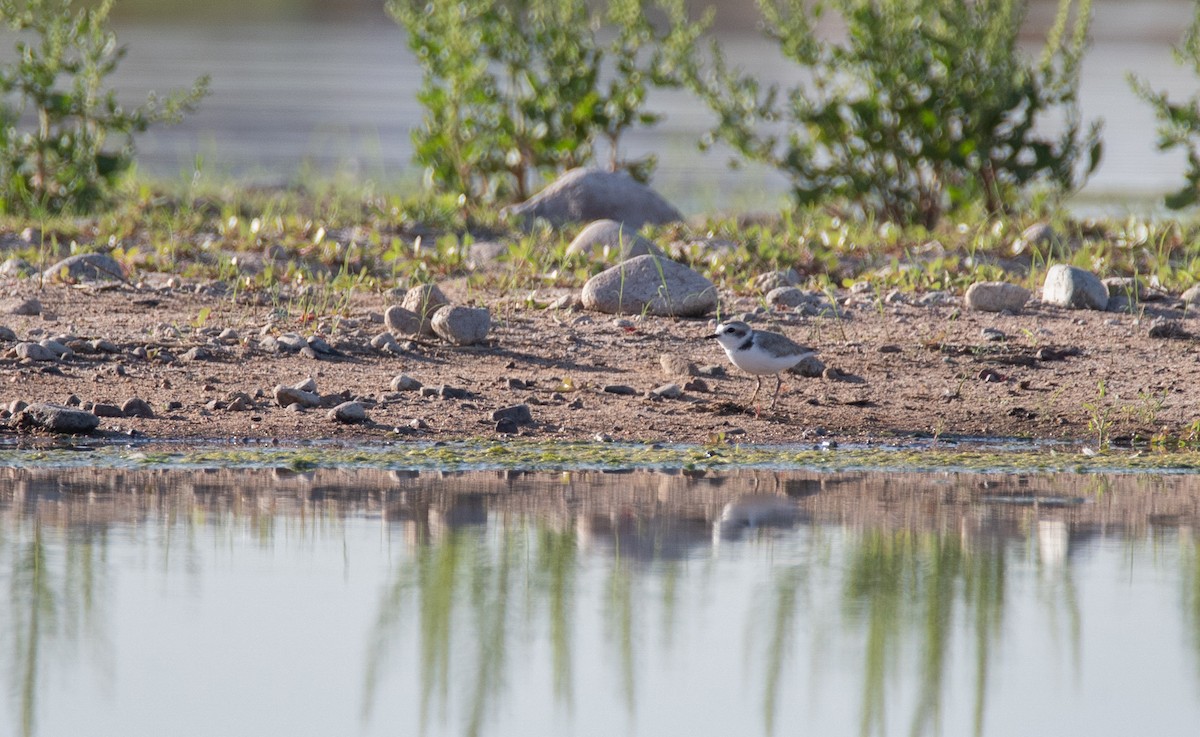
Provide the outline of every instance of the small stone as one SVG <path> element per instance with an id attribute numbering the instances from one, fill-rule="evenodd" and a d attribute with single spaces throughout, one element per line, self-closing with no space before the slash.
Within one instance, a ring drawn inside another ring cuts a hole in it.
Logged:
<path id="1" fill-rule="evenodd" d="M 316 355 L 335 356 L 340 353 L 322 337 L 314 334 L 307 339 L 308 346 Z"/>
<path id="2" fill-rule="evenodd" d="M 677 377 L 694 376 L 697 372 L 697 368 L 694 363 L 681 356 L 673 354 L 660 354 L 660 364 L 665 375 L 669 377 Z"/>
<path id="3" fill-rule="evenodd" d="M 981 335 L 985 341 L 996 342 L 1006 340 L 1007 336 L 1003 331 L 993 327 L 986 327 L 981 330 Z"/>
<path id="4" fill-rule="evenodd" d="M 16 333 L 11 329 L 5 326 L 0 326 L 0 341 L 10 342 L 14 342 L 18 339 Z"/>
<path id="5" fill-rule="evenodd" d="M 182 409 L 184 405 L 181 400 L 169 400 L 166 404 L 167 411 L 176 411 Z"/>
<path id="6" fill-rule="evenodd" d="M 74 357 L 75 352 L 62 342 L 58 340 L 46 338 L 38 342 L 40 345 L 53 353 L 56 358 L 68 359 Z"/>
<path id="7" fill-rule="evenodd" d="M 799 285 L 803 279 L 794 269 L 790 269 L 767 272 L 759 275 L 754 280 L 754 288 L 762 293 L 767 294 L 780 287 L 794 287 Z"/>
<path id="8" fill-rule="evenodd" d="M 361 403 L 353 401 L 347 401 L 339 404 L 328 411 L 328 418 L 337 422 L 345 424 L 357 424 L 365 422 L 369 419 L 364 407 Z"/>
<path id="9" fill-rule="evenodd" d="M 40 301 L 35 298 L 29 298 L 27 299 L 10 302 L 5 304 L 3 311 L 9 314 L 19 316 L 35 316 L 41 314 L 42 308 Z"/>
<path id="10" fill-rule="evenodd" d="M 498 422 L 507 419 L 518 425 L 531 424 L 533 420 L 532 414 L 530 408 L 527 404 L 519 404 L 495 410 L 491 414 L 491 420 Z"/>
<path id="11" fill-rule="evenodd" d="M 154 418 L 155 414 L 149 403 L 137 397 L 133 397 L 125 401 L 121 406 L 121 412 L 125 417 Z"/>
<path id="12" fill-rule="evenodd" d="M 14 349 L 16 357 L 21 360 L 40 361 L 54 361 L 57 357 L 54 352 L 37 343 L 27 342 L 17 343 Z"/>
<path id="13" fill-rule="evenodd" d="M 413 418 L 406 424 L 410 429 L 417 430 L 423 430 L 428 429 L 429 425 L 425 420 L 418 418 Z"/>
<path id="14" fill-rule="evenodd" d="M 391 333 L 384 332 L 375 336 L 370 340 L 370 345 L 378 351 L 395 355 L 402 355 L 404 350 Z"/>
<path id="15" fill-rule="evenodd" d="M 229 395 L 225 409 L 228 411 L 250 411 L 256 408 L 254 400 L 247 394 L 243 392 L 237 392 Z"/>
<path id="16" fill-rule="evenodd" d="M 687 382 L 683 387 L 685 391 L 697 393 L 708 393 L 710 390 L 708 384 L 702 379 L 696 378 Z"/>
<path id="17" fill-rule="evenodd" d="M 431 323 L 434 332 L 445 341 L 458 345 L 472 345 L 480 343 L 486 339 L 491 323 L 490 311 L 485 308 L 474 308 L 462 306 L 451 306 L 440 309 L 434 314 Z"/>
<path id="18" fill-rule="evenodd" d="M 1108 302 L 1108 291 L 1099 278 L 1085 270 L 1065 264 L 1057 264 L 1048 269 L 1042 289 L 1042 300 L 1046 303 L 1066 308 L 1104 310 Z"/>
<path id="19" fill-rule="evenodd" d="M 789 369 L 790 372 L 808 378 L 819 378 L 825 376 L 826 372 L 826 365 L 814 354 L 811 353 L 801 358 L 799 362 Z"/>
<path id="20" fill-rule="evenodd" d="M 496 421 L 495 428 L 495 432 L 503 434 L 514 434 L 518 433 L 519 429 L 518 423 L 508 417 L 503 417 Z"/>
<path id="21" fill-rule="evenodd" d="M 227 344 L 234 344 L 240 341 L 240 337 L 237 331 L 232 328 L 226 328 L 221 331 L 217 337 L 218 341 Z"/>
<path id="22" fill-rule="evenodd" d="M 211 361 L 214 355 L 206 348 L 202 346 L 196 346 L 183 353 L 179 358 L 184 361 Z"/>
<path id="23" fill-rule="evenodd" d="M 627 385 L 611 384 L 603 387 L 602 391 L 613 394 L 625 396 L 634 396 L 638 394 L 638 391 L 634 388 Z"/>
<path id="24" fill-rule="evenodd" d="M 125 416 L 121 408 L 115 405 L 106 403 L 97 403 L 90 406 L 90 411 L 98 417 L 113 418 Z"/>
<path id="25" fill-rule="evenodd" d="M 609 443 L 613 442 L 613 437 L 606 433 L 596 433 L 593 437 L 594 442 Z"/>
<path id="26" fill-rule="evenodd" d="M 422 387 L 420 391 L 422 396 L 435 396 L 443 400 L 452 399 L 466 399 L 470 398 L 470 392 L 465 389 L 442 384 L 436 387 Z"/>
<path id="27" fill-rule="evenodd" d="M 1047 223 L 1035 223 L 1024 230 L 1020 237 L 1016 239 L 1012 245 L 1012 252 L 1015 256 L 1034 248 L 1052 248 L 1060 242 L 1060 238 L 1054 229 Z"/>
<path id="28" fill-rule="evenodd" d="M 99 418 L 93 413 L 46 403 L 35 403 L 22 409 L 15 417 L 15 424 L 20 429 L 38 429 L 51 432 L 64 433 L 88 433 L 99 427 Z"/>
<path id="29" fill-rule="evenodd" d="M 1191 306 L 1200 305 L 1200 284 L 1195 284 L 1184 291 L 1181 296 L 1181 300 L 1187 305 Z"/>
<path id="30" fill-rule="evenodd" d="M 422 388 L 422 383 L 414 378 L 405 374 L 399 374 L 393 378 L 390 384 L 392 391 L 400 392 L 417 391 Z"/>
<path id="31" fill-rule="evenodd" d="M 277 343 L 281 350 L 292 353 L 299 352 L 308 345 L 306 339 L 296 333 L 286 333 L 276 338 Z"/>
<path id="32" fill-rule="evenodd" d="M 120 349 L 116 344 L 106 339 L 95 339 L 87 343 L 92 353 L 119 353 Z"/>
<path id="33" fill-rule="evenodd" d="M 314 393 L 278 384 L 273 390 L 273 397 L 278 406 L 285 408 L 297 405 L 301 408 L 310 408 L 320 406 L 320 397 Z"/>
<path id="34" fill-rule="evenodd" d="M 1154 321 L 1148 331 L 1148 337 L 1162 339 L 1186 339 L 1192 336 L 1183 326 L 1179 321 L 1159 318 Z"/>
<path id="35" fill-rule="evenodd" d="M 681 387 L 674 383 L 668 383 L 652 389 L 649 393 L 651 396 L 666 399 L 677 399 L 683 395 L 683 391 Z"/>
<path id="36" fill-rule="evenodd" d="M 767 293 L 765 299 L 769 306 L 779 308 L 794 308 L 806 305 L 818 305 L 825 301 L 822 294 L 813 294 L 793 286 L 780 286 Z"/>
<path id="37" fill-rule="evenodd" d="M 305 379 L 292 385 L 292 388 L 305 392 L 314 393 L 314 394 L 318 393 L 318 387 L 314 378 L 310 376 Z"/>
<path id="38" fill-rule="evenodd" d="M 717 289 L 710 280 L 683 264 L 650 255 L 643 255 L 629 259 L 594 276 L 585 283 L 582 294 L 583 305 L 590 310 L 612 314 L 645 314 L 659 316 L 702 316 L 717 307 Z"/>
<path id="39" fill-rule="evenodd" d="M 384 314 L 384 324 L 392 335 L 411 335 L 418 334 L 421 329 L 421 319 L 416 313 L 397 305 L 393 305 L 387 308 Z"/>
<path id="40" fill-rule="evenodd" d="M 1020 312 L 1028 300 L 1030 294 L 1028 290 L 1018 285 L 1005 282 L 991 281 L 993 282 L 978 282 L 971 285 L 964 296 L 964 303 L 968 309 L 986 312 L 1001 312 L 1006 311 L 1014 313 Z"/>
<path id="41" fill-rule="evenodd" d="M 727 372 L 724 366 L 717 364 L 710 365 L 705 365 L 697 367 L 697 375 L 710 378 L 719 378 L 727 376 Z"/>
<path id="42" fill-rule="evenodd" d="M 623 260 L 636 256 L 650 254 L 665 258 L 665 253 L 655 244 L 637 233 L 636 229 L 611 219 L 601 219 L 593 222 L 583 229 L 570 244 L 565 252 L 568 257 L 581 255 L 604 260 Z"/>

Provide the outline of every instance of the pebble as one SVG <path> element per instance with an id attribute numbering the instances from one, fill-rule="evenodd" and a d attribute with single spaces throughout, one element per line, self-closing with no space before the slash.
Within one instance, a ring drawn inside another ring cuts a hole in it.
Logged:
<path id="1" fill-rule="evenodd" d="M 699 366 L 696 372 L 699 376 L 711 378 L 719 378 L 727 376 L 727 371 L 723 365 L 715 364 L 711 365 L 707 365 Z"/>
<path id="2" fill-rule="evenodd" d="M 188 350 L 181 355 L 180 359 L 184 361 L 211 361 L 213 358 L 213 353 L 203 346 L 197 346 Z"/>
<path id="3" fill-rule="evenodd" d="M 34 403 L 24 408 L 16 415 L 15 424 L 20 429 L 37 429 L 59 433 L 88 433 L 99 427 L 99 417 L 90 412 L 46 403 Z"/>
<path id="4" fill-rule="evenodd" d="M 823 295 L 810 293 L 793 286 L 781 286 L 773 289 L 766 294 L 765 300 L 770 307 L 795 308 L 805 305 L 819 305 L 825 301 Z"/>
<path id="5" fill-rule="evenodd" d="M 425 386 L 420 389 L 421 395 L 425 397 L 437 397 L 441 399 L 467 399 L 471 396 L 469 391 L 463 388 L 458 388 L 443 384 L 435 387 Z"/>
<path id="6" fill-rule="evenodd" d="M 683 390 L 678 384 L 672 383 L 668 383 L 650 390 L 649 396 L 665 399 L 675 399 L 680 398 L 683 394 Z"/>
<path id="7" fill-rule="evenodd" d="M 710 389 L 707 383 L 702 379 L 696 378 L 687 382 L 683 387 L 685 391 L 697 393 L 708 393 Z"/>
<path id="8" fill-rule="evenodd" d="M 403 355 L 404 351 L 402 347 L 395 339 L 392 334 L 384 332 L 375 336 L 370 340 L 370 345 L 378 351 L 395 355 Z"/>
<path id="9" fill-rule="evenodd" d="M 985 341 L 996 342 L 1006 340 L 1008 336 L 1002 331 L 993 327 L 986 327 L 981 329 L 981 335 Z"/>
<path id="10" fill-rule="evenodd" d="M 398 305 L 392 305 L 385 310 L 383 321 L 388 330 L 394 335 L 413 335 L 421 332 L 422 319 L 414 312 Z"/>
<path id="11" fill-rule="evenodd" d="M 320 397 L 314 393 L 293 387 L 278 385 L 273 388 L 273 397 L 278 406 L 286 408 L 296 405 L 301 408 L 317 407 L 320 403 Z"/>
<path id="12" fill-rule="evenodd" d="M 429 425 L 424 419 L 418 418 L 413 418 L 406 424 L 410 429 L 417 430 L 423 430 L 428 429 Z"/>
<path id="13" fill-rule="evenodd" d="M 365 422 L 369 419 L 364 407 L 361 403 L 354 401 L 345 401 L 330 409 L 328 413 L 328 418 L 334 421 L 345 424 L 357 424 Z"/>
<path id="14" fill-rule="evenodd" d="M 320 355 L 333 356 L 340 355 L 340 352 L 331 345 L 322 337 L 314 334 L 307 339 L 308 348 L 312 350 L 315 354 Z"/>
<path id="15" fill-rule="evenodd" d="M 519 432 L 519 424 L 509 417 L 503 417 L 496 421 L 495 428 L 495 432 L 503 434 L 515 434 Z"/>
<path id="16" fill-rule="evenodd" d="M 37 343 L 27 342 L 21 342 L 16 345 L 14 349 L 16 357 L 21 360 L 40 361 L 54 361 L 57 357 L 54 352 Z"/>
<path id="17" fill-rule="evenodd" d="M 417 391 L 422 388 L 422 383 L 418 380 L 406 374 L 399 374 L 392 379 L 390 383 L 390 387 L 393 391 L 398 392 Z"/>
<path id="18" fill-rule="evenodd" d="M 35 316 L 41 314 L 42 308 L 40 301 L 35 298 L 29 298 L 22 300 L 17 300 L 5 303 L 3 310 L 5 313 L 17 316 Z"/>
<path id="19" fill-rule="evenodd" d="M 61 341 L 54 339 L 47 338 L 39 341 L 40 345 L 53 353 L 56 358 L 68 359 L 74 357 L 75 352 Z"/>
<path id="20" fill-rule="evenodd" d="M 634 388 L 628 385 L 610 384 L 603 387 L 602 391 L 608 393 L 625 396 L 633 396 L 638 394 L 638 391 Z"/>
<path id="21" fill-rule="evenodd" d="M 137 397 L 132 397 L 124 402 L 121 406 L 121 412 L 126 417 L 154 418 L 155 414 L 149 403 L 142 399 Z"/>
<path id="22" fill-rule="evenodd" d="M 1192 337 L 1190 332 L 1183 328 L 1182 324 L 1177 320 L 1155 319 L 1148 331 L 1148 337 L 1152 338 L 1167 339 L 1186 339 Z"/>
<path id="23" fill-rule="evenodd" d="M 98 417 L 113 418 L 125 416 L 120 407 L 113 404 L 105 403 L 96 403 L 87 409 Z"/>
<path id="24" fill-rule="evenodd" d="M 817 378 L 825 376 L 826 370 L 826 365 L 814 354 L 810 353 L 803 358 L 788 371 L 807 378 Z"/>
<path id="25" fill-rule="evenodd" d="M 277 343 L 282 350 L 289 352 L 298 352 L 308 345 L 307 340 L 297 333 L 286 333 L 276 338 Z"/>
<path id="26" fill-rule="evenodd" d="M 660 355 L 660 364 L 665 375 L 669 377 L 679 377 L 692 376 L 696 375 L 697 368 L 694 363 L 679 355 L 665 353 Z"/>
<path id="27" fill-rule="evenodd" d="M 318 393 L 318 387 L 314 378 L 310 376 L 303 380 L 292 385 L 292 387 L 298 390 L 315 394 Z"/>
<path id="28" fill-rule="evenodd" d="M 1012 251 L 1013 255 L 1019 255 L 1033 247 L 1052 247 L 1059 243 L 1061 239 L 1054 229 L 1047 223 L 1035 223 L 1024 230 L 1020 237 L 1016 239 L 1012 245 Z"/>
<path id="29" fill-rule="evenodd" d="M 13 342 L 17 341 L 18 337 L 13 330 L 5 326 L 0 326 L 0 341 Z"/>
<path id="30" fill-rule="evenodd" d="M 519 404 L 495 410 L 491 414 L 491 419 L 496 422 L 508 419 L 516 425 L 532 424 L 533 420 L 532 414 L 530 408 L 527 404 Z"/>
<path id="31" fill-rule="evenodd" d="M 228 344 L 238 343 L 240 341 L 240 337 L 237 331 L 232 328 L 226 328 L 220 332 L 217 337 L 218 341 Z"/>
<path id="32" fill-rule="evenodd" d="M 964 297 L 964 303 L 968 309 L 986 312 L 1002 312 L 1006 311 L 1014 313 L 1020 312 L 1028 300 L 1030 291 L 1016 284 L 996 281 L 976 282 L 968 288 Z"/>
<path id="33" fill-rule="evenodd" d="M 228 411 L 250 411 L 256 408 L 255 401 L 247 394 L 242 392 L 238 392 L 230 395 L 225 409 Z"/>
<path id="34" fill-rule="evenodd" d="M 754 288 L 762 293 L 769 293 L 775 289 L 782 287 L 796 287 L 803 281 L 795 269 L 790 269 L 766 272 L 757 276 L 754 280 Z"/>
<path id="35" fill-rule="evenodd" d="M 433 316 L 431 323 L 434 332 L 445 341 L 457 345 L 472 345 L 484 342 L 491 327 L 491 317 L 488 309 L 459 306 L 449 306 L 438 310 Z"/>

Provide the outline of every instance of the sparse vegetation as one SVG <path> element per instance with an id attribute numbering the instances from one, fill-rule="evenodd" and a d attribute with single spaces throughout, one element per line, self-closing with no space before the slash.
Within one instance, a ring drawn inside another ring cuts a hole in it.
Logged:
<path id="1" fill-rule="evenodd" d="M 87 212 L 104 206 L 133 162 L 133 136 L 158 123 L 176 121 L 206 94 L 208 78 L 200 77 L 191 90 L 159 98 L 152 93 L 144 105 L 131 109 L 123 108 L 105 84 L 126 52 L 106 23 L 113 0 L 91 7 L 76 7 L 74 0 L 0 0 L 0 22 L 16 32 L 16 61 L 0 65 L 0 213 Z M 33 118 L 33 126 L 21 126 L 23 115 Z"/>

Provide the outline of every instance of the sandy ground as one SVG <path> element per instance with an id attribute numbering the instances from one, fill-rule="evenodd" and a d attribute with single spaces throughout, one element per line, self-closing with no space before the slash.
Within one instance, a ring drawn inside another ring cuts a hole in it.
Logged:
<path id="1" fill-rule="evenodd" d="M 959 435 L 1078 439 L 1094 443 L 1099 429 L 1116 442 L 1162 434 L 1184 439 L 1199 416 L 1195 401 L 1200 365 L 1191 321 L 1170 301 L 1144 304 L 1136 314 L 1065 310 L 1032 302 L 1020 316 L 968 312 L 954 294 L 923 307 L 915 294 L 881 306 L 870 297 L 848 307 L 844 317 L 806 317 L 784 312 L 758 315 L 756 322 L 814 347 L 831 371 L 819 379 L 788 375 L 777 409 L 768 410 L 769 394 L 748 405 L 755 380 L 728 365 L 716 341 L 704 340 L 716 323 L 708 319 L 623 318 L 568 309 L 537 309 L 522 295 L 468 293 L 457 284 L 442 285 L 452 301 L 485 305 L 493 311 L 493 327 L 487 345 L 456 349 L 430 337 L 410 345 L 403 355 L 384 355 L 369 347 L 370 338 L 384 331 L 380 315 L 397 297 L 358 294 L 336 315 L 303 315 L 296 304 L 214 294 L 191 285 L 180 288 L 38 286 L 30 280 L 5 284 L 5 306 L 34 297 L 42 307 L 40 315 L 0 314 L 0 323 L 25 341 L 60 336 L 108 340 L 118 352 L 77 355 L 49 363 L 18 360 L 12 342 L 0 342 L 0 401 L 114 404 L 138 397 L 150 403 L 154 418 L 102 417 L 98 435 L 178 439 L 276 438 L 280 439 L 433 440 L 499 437 L 492 411 L 527 403 L 533 419 L 518 435 L 538 439 L 588 440 L 602 435 L 617 440 L 669 442 L 816 443 Z M 350 425 L 332 421 L 326 409 L 283 409 L 272 398 L 273 387 L 310 378 L 329 403 L 354 398 L 366 405 L 368 422 Z M 675 399 L 650 399 L 648 391 L 668 383 L 687 384 L 690 378 L 667 375 L 660 360 L 664 354 L 726 368 L 726 376 L 704 376 Z M 341 354 L 333 357 L 273 353 L 259 347 L 262 335 L 322 334 Z M 446 385 L 470 392 L 464 400 L 390 390 L 392 378 L 403 372 L 430 388 Z M 732 313 L 755 311 L 758 301 L 726 295 L 723 306 Z M 251 409 L 231 412 L 220 406 L 238 391 L 254 399 Z M 1173 338 L 1150 337 L 1154 318 L 1176 320 Z M 184 360 L 187 350 L 204 345 L 210 360 Z M 16 425 L 5 411 L 0 436 L 16 437 Z M 633 387 L 634 396 L 605 392 L 607 384 Z M 239 336 L 221 341 L 215 336 L 228 327 Z M 1006 337 L 991 341 L 983 329 L 998 329 Z"/>

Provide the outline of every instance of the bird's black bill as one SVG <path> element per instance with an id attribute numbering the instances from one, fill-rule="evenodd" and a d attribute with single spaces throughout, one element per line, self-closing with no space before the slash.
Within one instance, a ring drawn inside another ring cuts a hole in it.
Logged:
<path id="1" fill-rule="evenodd" d="M 715 339 L 721 336 L 718 335 L 720 334 L 713 333 L 715 334 L 710 334 L 703 337 L 706 339 Z"/>

